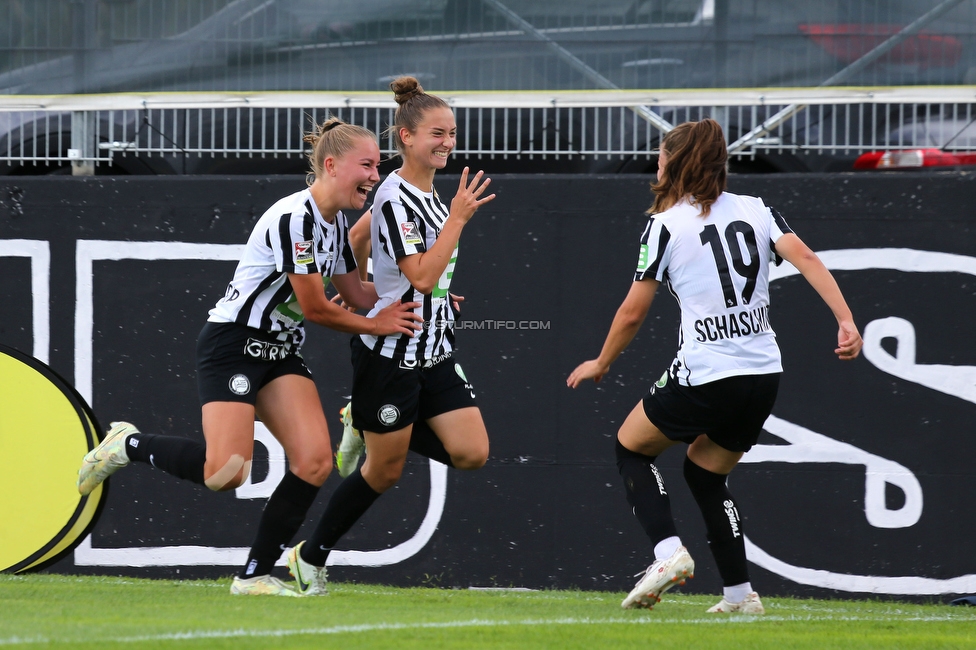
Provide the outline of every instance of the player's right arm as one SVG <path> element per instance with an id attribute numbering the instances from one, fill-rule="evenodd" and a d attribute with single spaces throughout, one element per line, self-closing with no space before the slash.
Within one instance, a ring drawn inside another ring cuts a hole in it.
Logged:
<path id="1" fill-rule="evenodd" d="M 853 319 L 852 313 L 846 302 L 836 281 L 830 272 L 815 253 L 794 233 L 786 233 L 775 242 L 775 251 L 784 259 L 793 264 L 824 301 L 831 310 L 838 323 L 838 347 L 834 350 L 840 359 L 849 360 L 857 357 L 861 349 L 863 342 Z"/>
<path id="2" fill-rule="evenodd" d="M 593 379 L 597 384 L 609 370 L 610 366 L 630 343 L 640 328 L 651 305 L 660 282 L 650 278 L 634 282 L 627 296 L 617 311 L 599 357 L 582 363 L 572 372 L 567 381 L 568 387 L 575 388 L 586 379 Z"/>
<path id="3" fill-rule="evenodd" d="M 423 319 L 412 311 L 421 304 L 413 302 L 401 304 L 398 300 L 381 310 L 373 317 L 366 317 L 355 314 L 330 301 L 326 296 L 321 275 L 288 273 L 290 283 L 304 315 L 307 320 L 341 332 L 378 336 L 397 334 L 412 336 L 414 331 L 421 329 L 418 322 Z"/>

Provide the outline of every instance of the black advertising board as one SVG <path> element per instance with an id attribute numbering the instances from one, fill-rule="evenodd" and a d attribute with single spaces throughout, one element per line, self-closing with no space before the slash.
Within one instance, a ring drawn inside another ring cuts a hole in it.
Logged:
<path id="1" fill-rule="evenodd" d="M 729 478 L 743 512 L 753 584 L 763 594 L 869 593 L 918 596 L 976 592 L 976 563 L 968 549 L 976 533 L 973 423 L 976 419 L 976 236 L 971 206 L 976 204 L 976 179 L 967 173 L 735 176 L 729 190 L 764 197 L 833 270 L 866 340 L 863 358 L 844 364 L 833 358 L 837 330 L 828 310 L 799 276 L 780 266 L 773 275 L 771 316 L 786 367 L 777 404 L 761 440 Z M 475 389 L 491 438 L 490 462 L 478 472 L 456 472 L 411 455 L 401 483 L 381 498 L 332 555 L 331 579 L 409 585 L 546 587 L 625 590 L 651 558 L 651 549 L 627 505 L 614 463 L 613 437 L 624 417 L 673 358 L 679 313 L 672 298 L 661 290 L 639 335 L 600 385 L 566 389 L 565 378 L 577 363 L 598 353 L 614 312 L 629 289 L 650 197 L 645 176 L 510 176 L 493 179 L 497 200 L 481 210 L 463 232 L 452 288 L 465 297 L 457 335 L 459 360 Z M 197 333 L 226 285 L 253 221 L 276 199 L 303 187 L 302 178 L 4 178 L 0 184 L 0 343 L 44 360 L 79 391 L 102 423 L 125 418 L 145 431 L 201 438 L 193 356 Z M 137 465 L 112 477 L 111 490 L 92 535 L 52 568 L 56 571 L 182 577 L 228 575 L 243 563 L 262 505 L 285 467 L 280 449 L 259 424 L 252 479 L 234 493 L 217 494 Z M 335 444 L 351 376 L 347 336 L 310 325 L 305 355 L 318 383 Z M 657 460 L 670 491 L 679 531 L 699 565 L 686 590 L 718 593 L 721 585 L 705 542 L 703 524 L 681 476 L 682 452 L 676 447 Z M 315 520 L 340 479 L 332 475 L 310 515 Z M 457 178 L 437 180 L 441 196 L 452 197 Z"/>

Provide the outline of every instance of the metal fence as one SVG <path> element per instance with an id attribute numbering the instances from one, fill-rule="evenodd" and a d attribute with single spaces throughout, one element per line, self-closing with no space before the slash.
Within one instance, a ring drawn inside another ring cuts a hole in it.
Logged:
<path id="1" fill-rule="evenodd" d="M 223 91 L 385 91 L 391 76 L 411 71 L 433 91 L 567 90 L 621 88 L 809 87 L 818 85 L 925 14 L 942 9 L 875 64 L 860 71 L 849 83 L 874 86 L 967 84 L 976 79 L 976 2 L 969 0 L 587 0 L 158 0 L 0 0 L 0 94 Z"/>
<path id="2" fill-rule="evenodd" d="M 675 124 L 710 116 L 722 125 L 735 156 L 748 157 L 769 153 L 839 155 L 922 146 L 959 150 L 976 148 L 976 88 L 949 87 L 881 89 L 819 89 L 774 91 L 530 93 L 444 95 L 455 111 L 458 128 L 456 156 L 543 159 L 557 158 L 651 159 L 663 134 Z M 204 158 L 301 158 L 306 150 L 301 132 L 332 115 L 375 131 L 382 152 L 393 153 L 393 142 L 386 129 L 392 122 L 395 105 L 386 94 L 267 93 L 248 95 L 119 95 L 32 97 L 0 97 L 0 163 L 10 168 L 19 165 L 107 165 L 125 157 L 166 158 L 175 161 L 174 171 L 193 171 L 192 161 Z"/>

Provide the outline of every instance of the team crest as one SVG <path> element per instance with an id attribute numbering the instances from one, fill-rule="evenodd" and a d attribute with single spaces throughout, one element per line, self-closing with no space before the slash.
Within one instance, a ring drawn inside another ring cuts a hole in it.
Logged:
<path id="1" fill-rule="evenodd" d="M 301 265 L 307 265 L 313 262 L 314 260 L 312 251 L 313 243 L 312 241 L 304 241 L 294 243 L 295 251 L 295 263 Z"/>
<path id="2" fill-rule="evenodd" d="M 228 384 L 229 389 L 234 393 L 238 395 L 246 395 L 250 390 L 250 383 L 247 377 L 242 374 L 235 374 L 230 380 Z"/>
<path id="3" fill-rule="evenodd" d="M 383 425 L 390 426 L 397 422 L 400 416 L 398 408 L 391 404 L 386 404 L 379 409 L 377 413 L 377 418 Z"/>
<path id="4" fill-rule="evenodd" d="M 417 224 L 410 221 L 400 223 L 401 230 L 403 237 L 404 243 L 410 245 L 418 245 L 423 243 Z"/>

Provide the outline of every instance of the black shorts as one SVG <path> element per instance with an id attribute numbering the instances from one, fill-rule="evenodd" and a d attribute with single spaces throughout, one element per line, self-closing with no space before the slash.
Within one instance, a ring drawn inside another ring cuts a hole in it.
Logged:
<path id="1" fill-rule="evenodd" d="M 207 322 L 199 334 L 197 346 L 197 366 L 198 388 L 201 405 L 216 401 L 242 402 L 255 405 L 258 391 L 272 380 L 285 375 L 294 374 L 312 379 L 312 375 L 300 355 L 299 350 L 283 343 L 277 339 L 278 335 L 234 323 L 217 323 Z"/>
<path id="2" fill-rule="evenodd" d="M 705 434 L 718 445 L 733 452 L 746 452 L 755 444 L 772 409 L 778 392 L 780 373 L 735 376 L 696 386 L 682 386 L 666 372 L 643 399 L 643 406 L 646 416 L 668 439 L 690 443 L 700 434 Z"/>
<path id="3" fill-rule="evenodd" d="M 452 353 L 430 361 L 409 362 L 387 358 L 369 349 L 358 336 L 353 336 L 351 343 L 354 374 L 352 393 L 352 412 L 353 426 L 362 431 L 384 433 L 401 429 L 416 422 L 462 408 L 476 406 L 474 391 Z"/>

